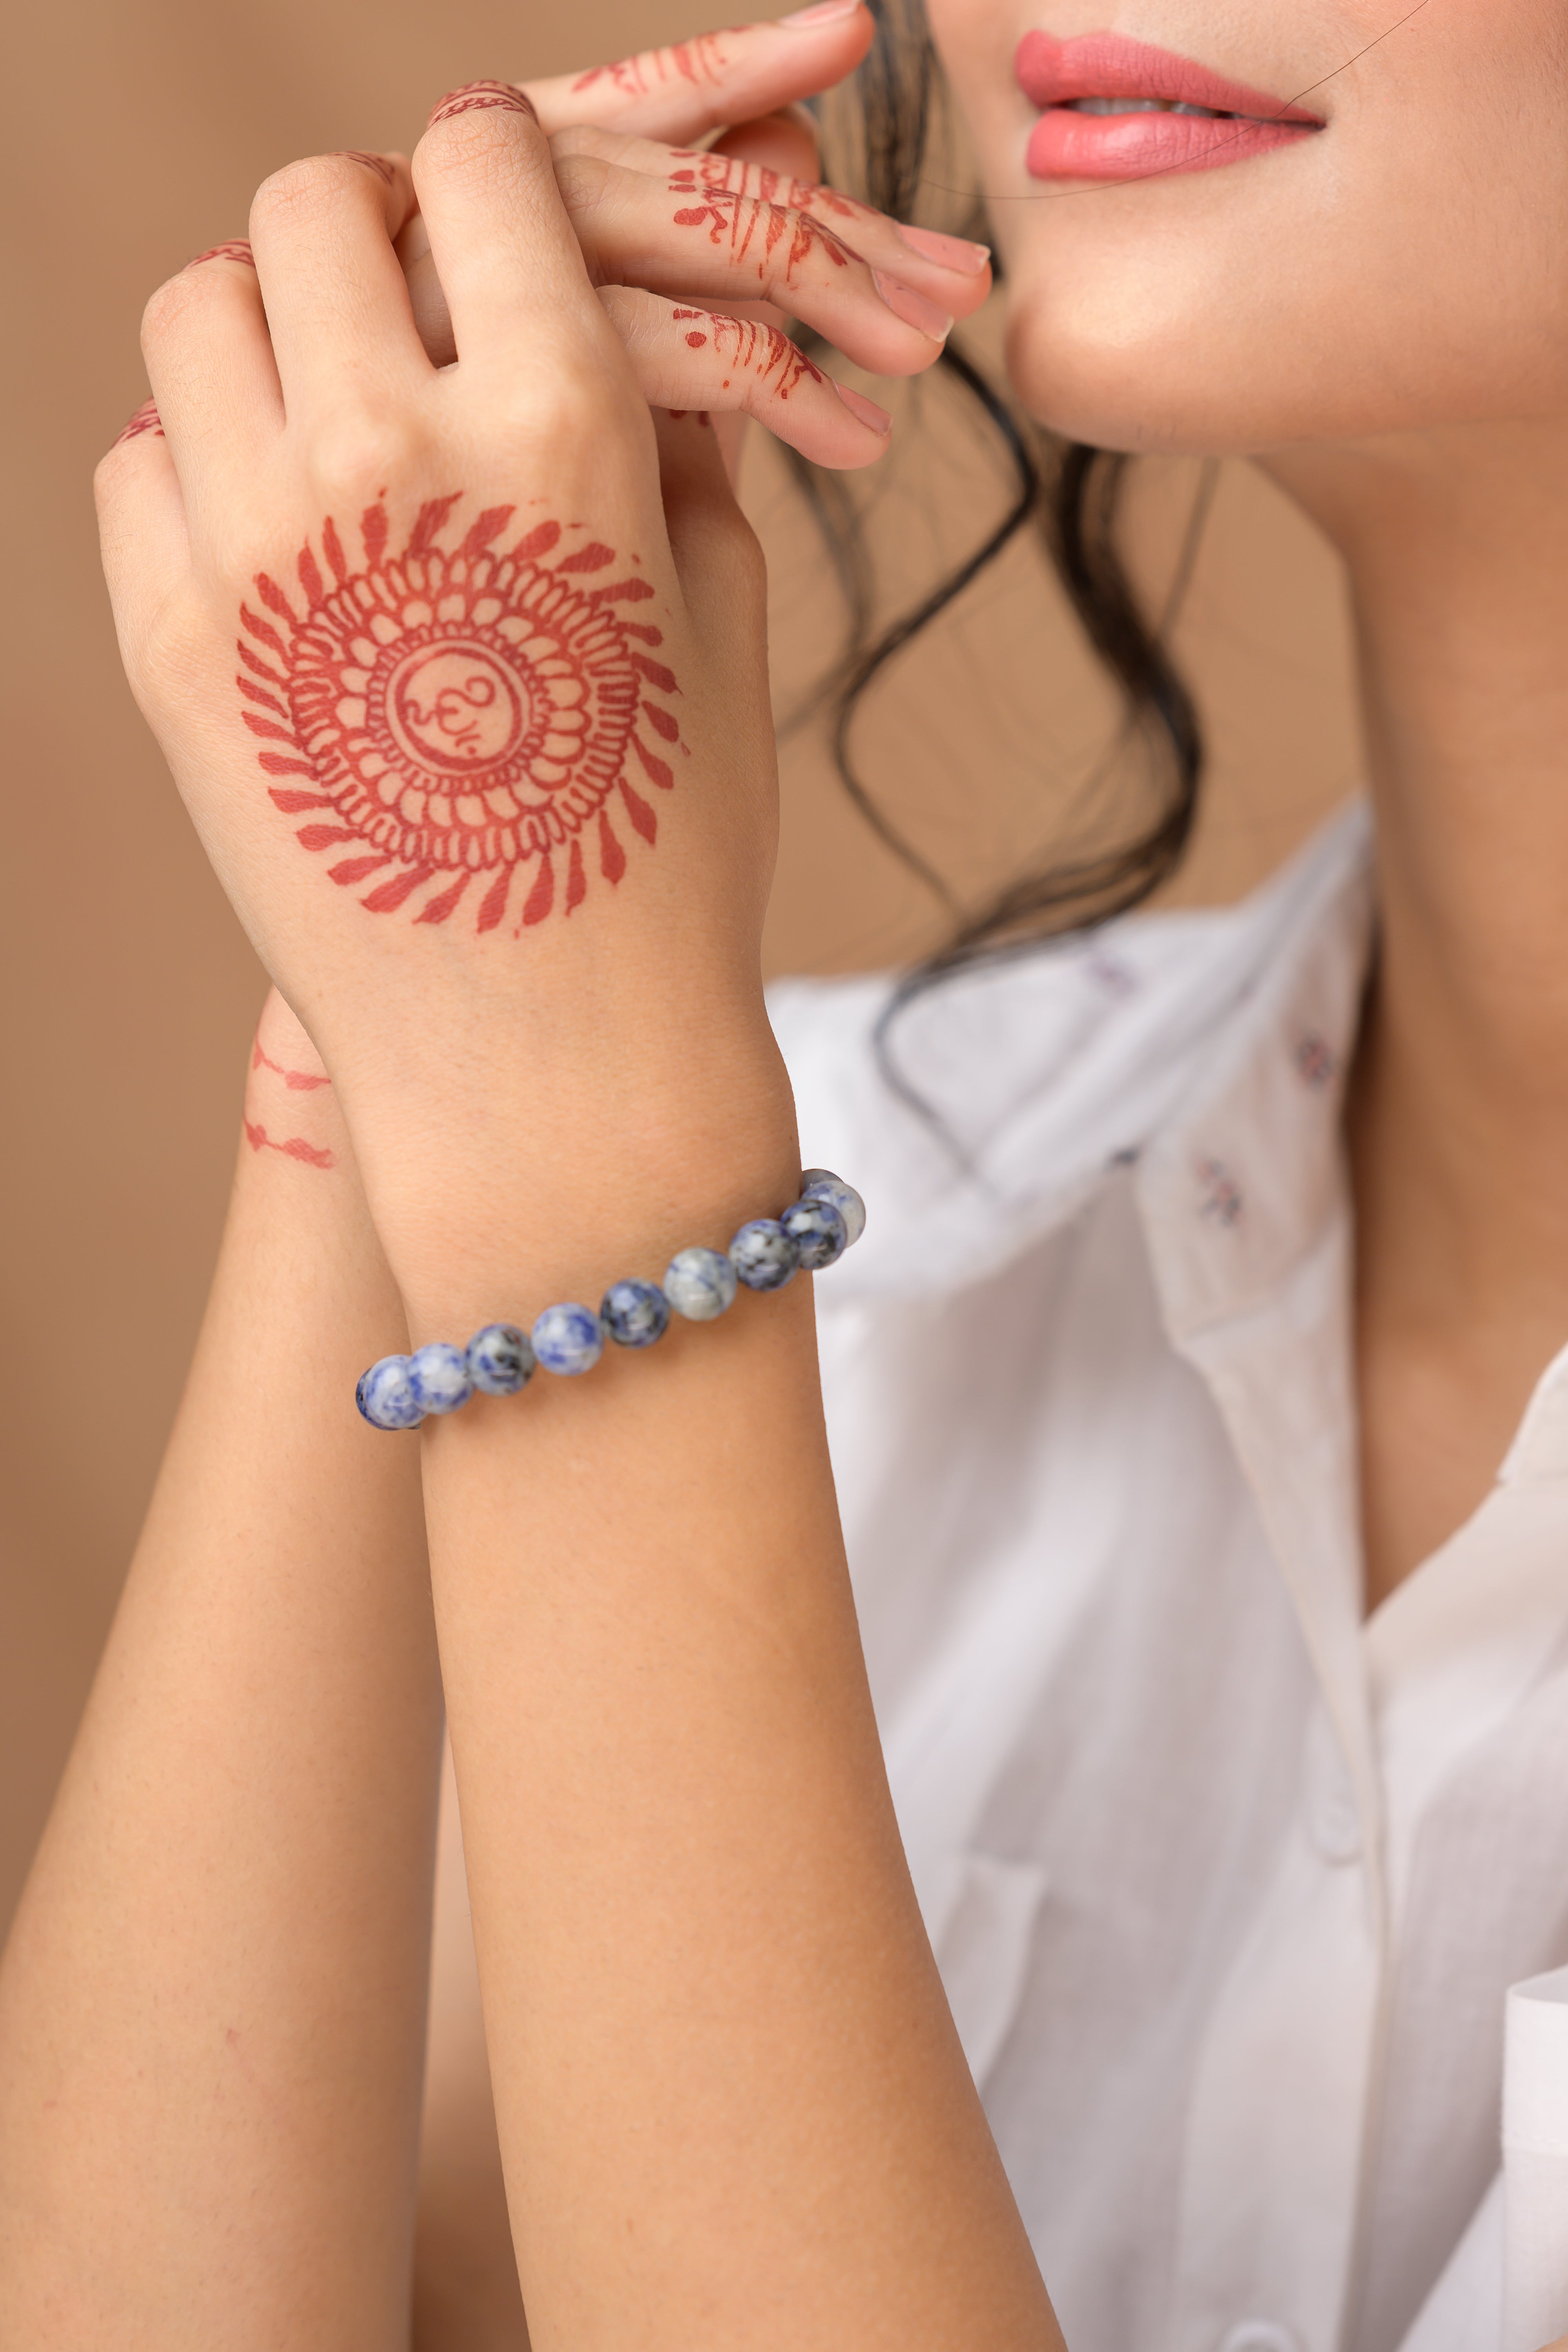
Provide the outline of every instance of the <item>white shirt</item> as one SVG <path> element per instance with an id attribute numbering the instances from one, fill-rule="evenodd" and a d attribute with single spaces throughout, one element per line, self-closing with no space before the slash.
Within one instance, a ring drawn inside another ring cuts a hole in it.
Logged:
<path id="1" fill-rule="evenodd" d="M 1339 1121 L 1373 926 L 1367 818 L 1354 810 L 1242 907 L 1148 917 L 942 986 L 902 1017 L 892 1050 L 971 1165 L 883 1083 L 870 1040 L 885 982 L 786 982 L 772 994 L 810 1162 L 837 1168 L 868 1199 L 866 1237 L 817 1286 L 828 1421 L 873 1688 L 910 1863 L 962 2036 L 1072 2352 L 1529 2352 L 1568 2326 L 1568 1999 L 1560 1984 L 1528 2009 L 1523 2089 L 1511 2082 L 1510 2221 L 1499 2183 L 1505 2007 L 1510 1987 L 1568 1962 L 1568 1351 L 1545 1373 L 1492 1493 L 1473 1517 L 1363 1622 L 1350 1324 L 1351 1223 Z"/>

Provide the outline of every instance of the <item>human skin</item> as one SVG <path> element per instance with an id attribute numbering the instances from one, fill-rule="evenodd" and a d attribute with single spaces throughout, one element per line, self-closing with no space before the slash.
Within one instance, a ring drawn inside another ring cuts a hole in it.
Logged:
<path id="1" fill-rule="evenodd" d="M 253 1048 L 231 1206 L 209 1307 L 172 1441 L 110 1643 L 0 1972 L 0 2339 L 10 2346 L 393 2344 L 403 2324 L 414 2194 L 441 1706 L 414 1450 L 388 1450 L 342 1406 L 364 1359 L 405 1343 L 403 1308 L 369 1219 L 335 1094 L 298 1021 L 272 997 Z"/>
<path id="2" fill-rule="evenodd" d="M 696 416 L 651 425 L 641 377 L 598 296 L 533 116 L 492 89 L 439 109 L 413 168 L 460 359 L 437 376 L 421 350 L 394 245 L 407 208 L 403 168 L 339 157 L 282 175 L 258 197 L 245 256 L 205 261 L 153 303 L 146 340 L 159 422 L 125 438 L 101 473 L 106 555 L 131 673 L 236 904 L 323 1055 L 343 1146 L 267 1111 L 248 1118 L 246 1170 L 324 1184 L 355 1162 L 413 1339 L 577 1295 L 792 1196 L 800 1171 L 790 1102 L 761 1007 L 757 944 L 773 837 L 760 572 L 709 430 Z M 837 1533 L 805 1281 L 584 1383 L 476 1405 L 422 1444 L 434 1599 L 518 2262 L 536 2345 L 1053 2344 L 1049 2310 L 946 2011 L 888 1803 Z M 214 2019 L 195 2008 L 152 2182 L 94 2151 L 135 2145 L 165 2095 L 142 2063 L 148 2014 L 179 2044 L 200 1959 L 170 1969 L 162 1922 L 172 1906 L 216 1937 L 232 1895 L 214 1780 L 280 1777 L 268 1919 L 275 2031 L 304 2028 L 321 1987 L 287 1980 L 287 1939 L 310 1896 L 309 1757 L 268 1688 L 298 1664 L 281 1627 L 212 1672 L 140 1571 L 126 1610 L 152 1653 L 107 1679 L 6 1969 L 0 2155 L 11 2189 L 0 2334 L 22 2343 L 159 2347 L 404 2343 L 416 2025 L 384 2014 L 365 2035 L 399 2036 L 401 2099 L 326 2150 L 308 2127 L 355 2095 L 329 2065 L 307 2100 L 265 2078 L 237 2134 L 211 2127 Z M 432 772 L 398 821 L 490 858 L 479 914 L 417 846 L 348 880 L 360 852 L 312 841 L 308 768 L 330 723 L 360 790 L 367 694 L 398 757 Z M 532 918 L 545 856 L 465 814 L 464 766 L 506 751 L 509 680 L 542 709 L 559 672 L 499 625 L 543 622 L 597 596 L 565 667 L 589 686 L 554 712 L 537 764 L 561 795 L 555 896 Z M 613 793 L 566 725 L 580 708 L 659 805 L 656 841 L 627 828 L 574 898 L 572 856 Z M 334 1475 L 351 1523 L 363 1500 L 332 1416 L 351 1410 L 341 1347 L 301 1402 L 326 1462 L 271 1468 L 297 1510 Z M 378 1875 L 426 1890 L 434 1757 L 422 1738 L 404 1791 L 345 1767 L 357 1801 L 379 1797 L 402 1863 Z M 278 1572 L 244 1579 L 187 1463 L 181 1569 L 205 1569 L 228 1632 L 257 1591 L 276 1612 Z M 117 1842 L 144 1850 L 184 1768 L 205 1867 L 187 1880 L 165 1835 L 159 1880 L 100 1866 Z M 365 1944 L 318 1901 L 307 1936 L 344 2004 L 366 2000 Z M 142 1703 L 157 1675 L 195 1682 L 224 1772 Z M 414 611 L 437 569 L 472 586 L 459 662 Z M 372 692 L 341 599 L 376 594 L 394 677 Z M 889 337 L 888 305 L 850 257 L 863 310 L 840 334 Z M 639 707 L 634 756 L 619 691 L 634 662 L 674 740 Z M 349 1629 L 308 1646 L 321 1676 L 340 1664 Z M 331 709 L 300 698 L 310 663 L 331 669 Z M 337 2171 L 330 2244 L 310 2190 Z M 359 1589 L 357 1634 L 380 1648 L 378 1612 Z M 330 1559 L 311 1559 L 338 1612 L 350 1595 Z M 206 1481 L 223 1478 L 226 1431 L 201 1449 Z M 420 1949 L 406 1924 L 385 1931 L 384 1959 Z M 229 1332 L 224 1370 L 244 1373 L 245 1330 Z M 93 2011 L 111 1961 L 121 1979 L 101 2025 Z M 387 1702 L 378 1728 L 406 1735 L 408 1708 Z M 407 1462 L 419 1442 L 360 1434 Z M 203 1410 L 226 1389 L 205 1362 Z"/>
<path id="3" fill-rule="evenodd" d="M 434 1582 L 519 2258 L 539 2344 L 1047 2344 L 1050 2326 L 953 2048 L 897 1859 L 836 1546 L 800 1286 L 658 1360 L 517 1411 L 479 1405 L 425 1442 Z M 1352 94 L 1320 143 L 1197 178 L 1044 201 L 1010 227 L 1018 383 L 1041 416 L 1108 443 L 1257 451 L 1345 548 L 1358 594 L 1380 814 L 1385 942 L 1352 1124 L 1362 1241 L 1361 1359 L 1368 1462 L 1369 1599 L 1422 1555 L 1489 1476 L 1530 1379 L 1561 1336 L 1564 1254 L 1552 1195 L 1562 1160 L 1557 825 L 1562 459 L 1556 416 L 1536 403 L 1547 278 L 1516 284 L 1517 317 L 1489 284 L 1467 375 L 1464 321 L 1422 289 L 1464 283 L 1481 190 L 1500 229 L 1525 235 L 1514 166 L 1551 229 L 1563 226 L 1541 144 L 1521 135 L 1469 160 L 1463 202 L 1413 258 L 1409 246 L 1481 99 L 1550 121 L 1563 95 L 1545 11 L 1449 9 L 1423 114 L 1375 121 L 1377 49 L 1338 78 Z M 635 1199 L 639 1253 L 731 1223 L 789 1178 L 795 1144 L 752 990 L 765 815 L 742 788 L 765 742 L 743 692 L 756 624 L 743 551 L 700 427 L 661 433 L 667 556 L 645 484 L 623 480 L 601 543 L 657 551 L 662 654 L 693 704 L 726 680 L 724 756 L 693 726 L 711 832 L 697 840 L 675 793 L 652 865 L 503 940 L 529 950 L 527 1003 L 482 962 L 495 933 L 370 913 L 282 828 L 276 856 L 260 846 L 255 776 L 220 727 L 164 734 L 224 876 L 323 1043 L 416 1337 L 505 1311 L 520 1262 L 547 1296 L 590 1286 Z M 1020 23 L 953 3 L 937 26 L 1006 213 L 1017 158 L 985 119 L 1029 131 L 1007 76 Z M 1307 83 L 1259 11 L 1226 16 L 1224 71 L 1289 95 Z M 203 472 L 201 400 L 161 403 L 194 514 L 228 515 L 238 495 Z M 1237 303 L 1243 258 L 1277 262 L 1311 331 L 1281 360 L 1291 316 Z M 1302 155 L 1339 157 L 1321 208 L 1247 194 Z M 459 348 L 483 306 L 443 259 L 439 149 L 426 208 Z M 1201 54 L 1205 10 L 1143 11 L 1138 36 Z M 1344 58 L 1384 25 L 1340 8 L 1291 15 L 1292 38 L 1321 21 Z M 1398 228 L 1401 271 L 1355 276 L 1356 121 L 1368 121 L 1359 207 L 1363 261 Z M 574 357 L 564 280 L 541 269 L 561 307 L 531 323 L 552 367 Z M 605 445 L 640 439 L 636 409 L 595 410 L 607 345 L 590 386 L 572 378 Z M 13 2105 L 13 2148 L 47 2158 L 58 2129 L 25 2098 Z M 1122 270 L 1121 343 L 1076 236 Z M 275 582 L 321 523 L 321 503 L 256 561 Z M 412 939 L 424 961 L 417 1027 L 388 1003 Z M 1311 230 L 1340 240 L 1339 310 L 1310 268 Z M 397 515 L 403 539 L 457 480 L 432 468 Z M 1447 138 L 1428 185 L 1393 204 L 1391 148 L 1417 168 Z M 71 1969 L 62 1985 L 22 1984 L 29 2016 L 71 2014 Z M 287 265 L 262 257 L 288 383 Z M 482 415 L 457 409 L 465 457 L 489 451 Z M 180 691 L 219 690 L 203 666 L 199 631 Z M 584 419 L 554 410 L 550 447 L 570 451 Z M 361 954 L 350 909 L 395 944 Z M 163 462 L 148 431 L 122 452 L 128 466 Z M 1307 414 L 1308 362 L 1321 365 L 1321 431 Z M 552 1187 L 549 1220 L 521 1176 L 536 1169 Z M 716 1495 L 710 1467 L 728 1457 L 746 1473 Z M 382 492 L 381 465 L 362 467 L 365 513 Z M 1121 232 L 1071 226 L 1105 205 Z M 1212 352 L 1206 415 L 1194 345 Z M 1375 305 L 1405 302 L 1403 341 Z M 462 226 L 485 253 L 480 206 Z"/>
<path id="4" fill-rule="evenodd" d="M 1019 395 L 1043 423 L 1111 448 L 1235 453 L 1258 460 L 1322 529 L 1346 561 L 1359 637 L 1369 778 L 1377 814 L 1381 941 L 1348 1121 L 1358 1233 L 1357 1353 L 1368 1608 L 1373 1607 L 1468 1515 L 1488 1491 L 1534 1381 L 1568 1334 L 1568 15 L 1552 0 L 1317 0 L 1282 11 L 1266 1 L 1151 0 L 1134 10 L 1097 0 L 931 0 L 933 34 L 982 156 L 991 219 L 1009 278 L 1009 365 Z M 1031 179 L 1025 154 L 1037 114 L 1014 78 L 1014 51 L 1030 31 L 1066 40 L 1110 28 L 1312 110 L 1324 130 L 1235 167 L 1090 185 Z"/>
<path id="5" fill-rule="evenodd" d="M 1489 1486 L 1533 1381 L 1568 1333 L 1568 1229 L 1561 1174 L 1568 1141 L 1568 1012 L 1562 949 L 1568 856 L 1563 780 L 1568 342 L 1568 156 L 1561 138 L 1568 24 L 1560 7 L 1491 0 L 1427 8 L 1395 30 L 1399 5 L 1279 8 L 1009 6 L 930 0 L 935 36 L 982 155 L 994 234 L 1008 269 L 1014 386 L 1041 421 L 1104 446 L 1255 456 L 1325 530 L 1348 563 L 1361 637 L 1370 775 L 1378 810 L 1382 947 L 1348 1119 L 1359 1243 L 1357 1341 L 1368 1609 L 1373 1607 L 1468 1514 Z M 1321 142 L 1203 176 L 1087 191 L 1032 183 L 1023 162 L 1035 115 L 1013 79 L 1015 46 L 1037 27 L 1064 39 L 1110 25 L 1289 99 L 1308 89 L 1327 127 Z"/>

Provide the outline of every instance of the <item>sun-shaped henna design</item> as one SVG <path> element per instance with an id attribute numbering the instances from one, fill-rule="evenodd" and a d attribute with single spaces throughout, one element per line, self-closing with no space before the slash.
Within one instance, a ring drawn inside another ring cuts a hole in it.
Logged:
<path id="1" fill-rule="evenodd" d="M 622 575 L 613 549 L 591 539 L 571 548 L 559 522 L 540 522 L 505 551 L 496 548 L 515 509 L 501 506 L 480 512 L 457 547 L 438 546 L 462 492 L 426 503 L 401 553 L 388 553 L 388 515 L 379 503 L 361 516 L 363 566 L 353 571 L 331 518 L 320 531 L 326 572 L 308 542 L 297 556 L 298 598 L 263 572 L 255 578 L 261 614 L 242 604 L 238 685 L 273 802 L 286 816 L 309 816 L 295 836 L 308 851 L 339 853 L 326 870 L 340 887 L 368 885 L 360 903 L 378 914 L 413 905 L 416 922 L 443 923 L 468 899 L 480 932 L 502 923 L 520 868 L 529 869 L 517 927 L 541 922 L 555 906 L 562 859 L 565 914 L 581 903 L 589 887 L 583 841 L 592 826 L 600 875 L 618 884 L 628 862 L 610 814 L 616 803 L 648 845 L 657 840 L 656 813 L 630 781 L 629 767 L 662 791 L 674 788 L 673 770 L 641 731 L 681 751 L 673 672 L 651 656 L 662 633 L 619 610 L 654 596 L 644 578 Z"/>

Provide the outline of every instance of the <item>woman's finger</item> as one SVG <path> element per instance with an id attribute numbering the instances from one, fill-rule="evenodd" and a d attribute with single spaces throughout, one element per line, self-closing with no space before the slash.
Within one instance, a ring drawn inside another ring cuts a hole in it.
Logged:
<path id="1" fill-rule="evenodd" d="M 123 577 L 131 566 L 164 579 L 182 578 L 189 570 L 189 542 L 180 487 L 156 404 L 149 397 L 128 420 L 96 468 L 94 483 L 105 575 L 118 612 Z M 126 646 L 133 668 L 142 648 Z"/>
<path id="2" fill-rule="evenodd" d="M 405 158 L 353 151 L 323 155 L 291 164 L 262 184 L 252 207 L 251 236 L 288 414 L 338 401 L 345 385 L 390 384 L 426 372 L 393 243 L 413 209 L 412 180 Z"/>
<path id="3" fill-rule="evenodd" d="M 603 360 L 607 340 L 580 247 L 562 203 L 549 146 L 526 100 L 508 85 L 486 81 L 454 91 L 437 105 L 415 155 L 413 168 L 434 266 L 449 312 L 456 352 L 466 375 L 500 369 L 513 384 L 531 380 L 545 352 L 557 365 L 573 348 L 585 361 Z"/>
<path id="4" fill-rule="evenodd" d="M 747 266 L 784 246 L 786 276 L 794 251 L 806 253 L 819 235 L 896 287 L 908 288 L 951 319 L 965 318 L 981 307 L 990 292 L 989 247 L 973 241 L 900 222 L 825 184 L 784 175 L 770 163 L 730 152 L 686 152 L 644 139 L 588 130 L 567 132 L 552 143 L 570 204 L 572 162 L 591 157 L 647 181 L 660 194 L 649 204 L 649 189 L 625 192 L 643 199 L 637 222 L 687 232 L 680 238 L 661 237 L 661 247 L 677 253 L 689 247 L 693 229 L 713 242 L 743 247 Z M 616 224 L 613 206 L 605 206 L 607 229 L 584 245 L 591 260 L 601 257 Z M 755 124 L 755 146 L 774 145 L 773 126 Z"/>
<path id="5" fill-rule="evenodd" d="M 710 151 L 766 167 L 784 178 L 814 185 L 822 180 L 817 121 L 807 105 L 795 102 L 749 121 L 731 124 L 713 140 Z M 731 486 L 738 486 L 750 420 L 744 415 L 721 412 L 714 419 L 714 429 Z M 742 306 L 742 313 L 788 331 L 789 321 L 773 305 L 757 304 Z"/>
<path id="6" fill-rule="evenodd" d="M 876 404 L 826 375 L 776 326 L 677 304 L 639 289 L 616 287 L 601 289 L 600 300 L 626 349 L 643 397 L 657 410 L 745 414 L 819 465 L 847 469 L 873 463 L 887 448 L 891 419 Z"/>
<path id="7" fill-rule="evenodd" d="M 659 461 L 660 488 L 670 551 L 687 609 L 722 662 L 729 647 L 743 648 L 766 638 L 767 569 L 760 547 L 737 502 L 721 446 L 721 419 L 701 411 L 655 411 L 653 418 Z M 765 695 L 765 673 L 742 653 L 729 673 L 742 693 L 749 673 Z M 768 727 L 767 712 L 761 709 L 759 732 Z"/>
<path id="8" fill-rule="evenodd" d="M 985 257 L 970 247 L 974 266 L 963 271 L 936 264 L 902 239 L 895 225 L 860 207 L 852 224 L 854 242 L 844 235 L 822 191 L 806 191 L 814 204 L 799 208 L 763 191 L 773 175 L 730 158 L 695 158 L 655 178 L 581 151 L 556 162 L 561 189 L 590 274 L 597 284 L 634 281 L 655 293 L 722 307 L 765 301 L 810 325 L 858 363 L 878 373 L 902 376 L 919 373 L 935 361 L 956 318 L 979 307 L 990 286 Z"/>
<path id="9" fill-rule="evenodd" d="M 547 133 L 576 124 L 602 125 L 677 142 L 696 140 L 726 124 L 752 119 L 834 86 L 858 67 L 874 38 L 874 21 L 859 0 L 827 0 L 784 17 L 711 34 L 576 73 L 521 84 Z"/>
<path id="10" fill-rule="evenodd" d="M 193 520 L 208 504 L 226 505 L 253 484 L 283 425 L 283 409 L 278 373 L 250 246 L 234 239 L 197 256 L 152 297 L 142 317 L 142 347 L 162 432 L 168 436 L 168 453 Z"/>

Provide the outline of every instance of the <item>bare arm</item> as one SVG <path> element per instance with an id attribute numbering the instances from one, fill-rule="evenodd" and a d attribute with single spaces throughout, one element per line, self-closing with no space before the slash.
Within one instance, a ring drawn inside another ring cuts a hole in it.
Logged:
<path id="1" fill-rule="evenodd" d="M 149 355 L 167 444 L 145 434 L 105 474 L 107 556 L 132 673 L 226 887 L 331 1068 L 413 1339 L 447 1339 L 601 1286 L 789 1199 L 799 1171 L 788 1090 L 763 1014 L 756 957 L 774 828 L 759 566 L 701 419 L 651 425 L 636 349 L 584 265 L 584 185 L 644 224 L 668 273 L 717 294 L 739 268 L 889 373 L 917 373 L 938 349 L 934 302 L 887 276 L 805 204 L 744 182 L 706 192 L 597 153 L 569 214 L 531 111 L 494 83 L 444 101 L 413 166 L 458 359 L 431 369 L 395 262 L 407 184 L 337 157 L 280 175 L 258 199 L 250 270 L 221 257 L 163 293 L 150 316 Z M 944 2006 L 898 1843 L 868 1699 L 821 1426 L 807 1282 L 592 1378 L 475 1404 L 424 1441 L 433 1579 L 512 2221 L 536 2347 L 876 2345 L 1005 2352 L 1056 2344 L 1050 2312 Z M 699 381 L 733 391 L 728 341 L 684 320 Z"/>
<path id="2" fill-rule="evenodd" d="M 437 1852 L 428 2038 L 416 2245 L 412 2352 L 529 2352 L 529 2338 L 517 2273 L 499 2145 L 476 1962 L 456 1784 L 448 1748 L 445 1759 Z"/>
<path id="3" fill-rule="evenodd" d="M 404 1313 L 370 1225 L 333 1092 L 297 1022 L 273 997 L 259 1029 L 230 1213 L 208 1312 L 173 1439 L 103 1662 L 0 1974 L 0 2342 L 35 2346 L 390 2352 L 405 2342 L 440 1707 L 414 1447 L 380 1443 L 352 1411 L 353 1374 L 401 1338 Z"/>
<path id="4" fill-rule="evenodd" d="M 426 1478 L 436 1590 L 507 2181 L 530 2320 L 538 2346 L 1040 2347 L 1055 2341 L 1043 2293 L 950 2021 L 907 1877 L 876 1745 L 822 1441 L 805 1283 L 779 1299 L 750 1301 L 655 1364 L 617 1364 L 605 1380 L 444 1425 L 427 1441 Z M 779 1192 L 781 1178 L 757 1167 L 702 1222 L 713 1233 Z M 577 1296 L 604 1240 L 585 1234 L 560 1280 Z"/>

